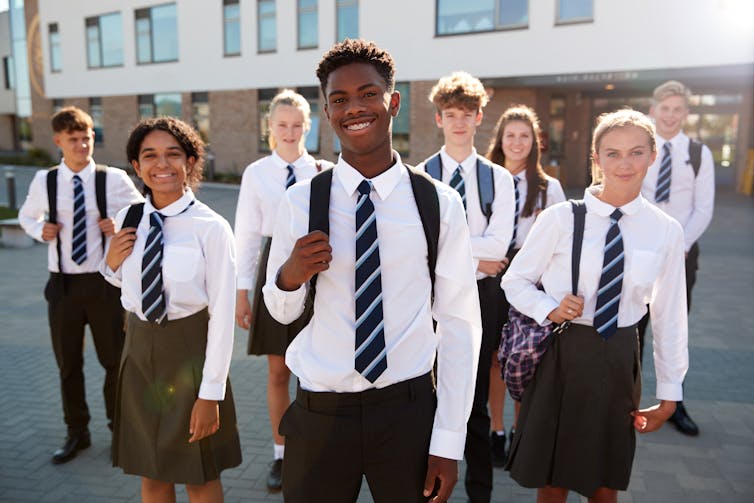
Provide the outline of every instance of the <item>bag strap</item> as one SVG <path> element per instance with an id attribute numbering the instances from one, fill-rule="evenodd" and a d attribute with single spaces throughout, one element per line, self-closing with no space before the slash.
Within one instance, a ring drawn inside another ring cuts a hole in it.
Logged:
<path id="1" fill-rule="evenodd" d="M 572 209 L 574 216 L 574 227 L 572 253 L 572 294 L 577 295 L 578 282 L 580 271 L 580 260 L 584 233 L 585 223 L 586 207 L 583 200 L 571 200 Z"/>
<path id="2" fill-rule="evenodd" d="M 439 151 L 437 154 L 425 160 L 424 165 L 425 170 L 434 180 L 442 181 L 442 163 Z"/>
<path id="3" fill-rule="evenodd" d="M 108 218 L 107 211 L 106 175 L 107 177 L 106 166 L 98 164 L 95 167 L 95 192 L 97 205 L 100 216 L 100 218 L 104 219 Z M 103 232 L 101 238 L 102 249 L 105 249 L 106 238 Z"/>
<path id="4" fill-rule="evenodd" d="M 695 177 L 698 176 L 701 164 L 701 160 L 702 150 L 703 144 L 693 139 L 689 138 L 689 145 L 688 150 L 689 158 L 689 162 L 692 166 L 694 173 Z"/>
<path id="5" fill-rule="evenodd" d="M 143 216 L 144 204 L 143 202 L 131 205 L 128 210 L 122 224 L 121 228 L 132 227 L 137 228 Z"/>
<path id="6" fill-rule="evenodd" d="M 435 272 L 437 261 L 439 243 L 440 225 L 440 212 L 439 199 L 436 188 L 430 177 L 425 173 L 418 170 L 404 163 L 408 171 L 414 197 L 422 224 L 427 245 L 428 254 L 427 258 L 432 291 L 432 299 L 434 299 Z"/>
<path id="7" fill-rule="evenodd" d="M 488 224 L 492 214 L 492 207 L 495 196 L 494 173 L 492 164 L 486 159 L 481 156 L 477 155 L 476 167 L 477 173 L 477 182 L 480 206 L 482 212 L 485 216 Z"/>
<path id="8" fill-rule="evenodd" d="M 48 203 L 48 223 L 57 224 L 57 182 L 58 168 L 54 167 L 49 169 L 46 179 Z M 58 259 L 58 272 L 63 273 L 61 257 L 61 245 L 60 238 L 56 236 L 56 248 Z"/>
<path id="9" fill-rule="evenodd" d="M 321 231 L 329 235 L 329 217 L 330 193 L 333 173 L 333 169 L 327 169 L 320 172 L 312 178 L 310 191 L 309 214 L 309 233 L 317 230 Z M 310 294 L 313 300 L 316 289 L 317 274 L 310 279 Z"/>

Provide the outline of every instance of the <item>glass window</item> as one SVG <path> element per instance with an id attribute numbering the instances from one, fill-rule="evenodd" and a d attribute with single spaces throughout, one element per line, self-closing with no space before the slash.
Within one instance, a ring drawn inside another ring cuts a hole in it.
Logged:
<path id="1" fill-rule="evenodd" d="M 54 98 L 52 101 L 53 115 L 60 111 L 64 106 L 64 100 L 60 98 Z"/>
<path id="2" fill-rule="evenodd" d="M 85 22 L 88 64 L 89 68 L 120 66 L 123 65 L 123 38 L 121 17 L 120 13 L 114 13 L 110 14 L 87 18 Z"/>
<path id="3" fill-rule="evenodd" d="M 549 105 L 550 118 L 548 126 L 548 150 L 551 158 L 558 158 L 563 156 L 565 151 L 564 147 L 565 125 L 566 101 L 565 97 L 554 95 L 550 99 L 550 107 Z"/>
<path id="4" fill-rule="evenodd" d="M 154 95 L 139 95 L 138 99 L 139 119 L 141 120 L 151 118 L 155 116 L 154 99 Z"/>
<path id="5" fill-rule="evenodd" d="M 403 155 L 409 155 L 410 135 L 410 109 L 411 105 L 410 94 L 410 85 L 407 81 L 400 83 L 396 83 L 395 88 L 400 94 L 401 98 L 401 104 L 399 114 L 393 120 L 392 130 L 393 148 Z"/>
<path id="6" fill-rule="evenodd" d="M 269 111 L 271 101 L 277 93 L 278 89 L 258 89 L 258 111 L 259 129 L 260 133 L 258 141 L 258 150 L 261 152 L 270 152 L 268 141 L 269 130 L 268 119 L 267 115 Z"/>
<path id="7" fill-rule="evenodd" d="M 306 137 L 305 144 L 306 150 L 310 153 L 318 153 L 320 150 L 320 112 L 319 91 L 319 87 L 302 87 L 296 91 L 305 98 L 309 104 L 311 109 L 311 127 Z"/>
<path id="8" fill-rule="evenodd" d="M 137 63 L 148 63 L 178 61 L 177 9 L 175 3 L 135 10 L 136 42 Z"/>
<path id="9" fill-rule="evenodd" d="M 104 143 L 103 120 L 103 110 L 101 100 L 101 98 L 89 98 L 89 113 L 93 122 L 93 128 L 95 136 L 95 145 L 100 145 Z"/>
<path id="10" fill-rule="evenodd" d="M 195 92 L 191 94 L 192 104 L 192 120 L 194 128 L 198 131 L 202 139 L 205 143 L 209 143 L 210 123 L 210 112 L 208 96 L 208 92 Z"/>
<path id="11" fill-rule="evenodd" d="M 3 59 L 4 81 L 5 89 L 13 89 L 13 83 L 12 62 L 10 56 L 4 56 Z"/>
<path id="12" fill-rule="evenodd" d="M 239 0 L 223 0 L 223 7 L 224 37 L 224 56 L 231 56 L 240 55 L 241 51 L 240 22 L 240 11 Z"/>
<path id="13" fill-rule="evenodd" d="M 437 0 L 437 7 L 436 31 L 438 35 L 448 35 L 466 33 L 491 31 L 501 29 L 528 27 L 528 0 L 466 0 L 462 2 L 455 0 Z"/>
<path id="14" fill-rule="evenodd" d="M 337 0 L 336 21 L 337 29 L 336 37 L 339 42 L 346 38 L 350 38 L 354 39 L 359 38 L 358 13 L 358 0 Z"/>
<path id="15" fill-rule="evenodd" d="M 50 67 L 51 72 L 58 72 L 62 71 L 60 41 L 60 35 L 58 31 L 58 23 L 51 23 L 48 28 L 49 32 Z"/>
<path id="16" fill-rule="evenodd" d="M 181 93 L 159 93 L 161 94 L 138 95 L 139 113 L 140 120 L 165 115 L 180 118 L 182 113 L 181 98 Z"/>
<path id="17" fill-rule="evenodd" d="M 557 22 L 562 23 L 588 21 L 593 19 L 593 0 L 557 0 L 558 2 Z"/>
<path id="18" fill-rule="evenodd" d="M 258 52 L 274 52 L 276 49 L 276 11 L 275 0 L 258 0 Z"/>
<path id="19" fill-rule="evenodd" d="M 318 8 L 317 4 L 318 0 L 298 0 L 298 49 L 309 48 L 316 48 L 318 45 Z"/>

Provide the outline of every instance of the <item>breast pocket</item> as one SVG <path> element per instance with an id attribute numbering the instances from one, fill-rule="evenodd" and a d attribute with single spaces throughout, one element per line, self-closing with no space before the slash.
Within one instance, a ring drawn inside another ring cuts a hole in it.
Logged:
<path id="1" fill-rule="evenodd" d="M 185 282 L 191 282 L 196 274 L 201 257 L 200 250 L 189 247 L 172 245 L 174 246 L 165 246 L 163 256 L 162 270 L 166 280 L 176 283 Z"/>
<path id="2" fill-rule="evenodd" d="M 658 253 L 652 251 L 638 250 L 633 250 L 630 255 L 630 263 L 627 271 L 632 281 L 636 284 L 643 287 L 651 287 L 660 272 L 662 256 Z"/>

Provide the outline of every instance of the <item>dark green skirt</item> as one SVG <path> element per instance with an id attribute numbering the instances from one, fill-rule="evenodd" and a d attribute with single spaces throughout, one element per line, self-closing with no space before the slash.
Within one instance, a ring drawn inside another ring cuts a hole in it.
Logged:
<path id="1" fill-rule="evenodd" d="M 263 298 L 262 289 L 266 281 L 266 273 L 271 243 L 270 237 L 263 237 L 258 264 L 252 302 L 252 318 L 250 326 L 247 352 L 251 355 L 285 355 L 287 348 L 301 329 L 309 322 L 307 317 L 300 318 L 289 325 L 284 325 L 275 320 L 269 312 Z"/>
<path id="2" fill-rule="evenodd" d="M 207 338 L 208 313 L 206 309 L 180 320 L 169 321 L 163 326 L 140 320 L 134 313 L 128 313 L 126 335 L 119 375 L 112 448 L 113 464 L 128 473 L 166 482 L 199 485 L 219 478 L 221 470 L 241 464 L 241 453 L 232 390 L 228 379 L 225 399 L 219 402 L 220 427 L 217 433 L 193 443 L 188 443 L 190 416 L 201 384 Z"/>
<path id="3" fill-rule="evenodd" d="M 635 434 L 631 412 L 639 407 L 641 392 L 641 377 L 637 331 L 635 326 L 621 328 L 605 342 L 592 326 L 572 325 L 566 332 L 556 337 L 541 362 L 532 381 L 524 392 L 520 413 L 508 463 L 512 478 L 524 487 L 535 488 L 550 486 L 571 489 L 589 498 L 600 486 L 623 491 L 628 487 L 635 450 Z"/>

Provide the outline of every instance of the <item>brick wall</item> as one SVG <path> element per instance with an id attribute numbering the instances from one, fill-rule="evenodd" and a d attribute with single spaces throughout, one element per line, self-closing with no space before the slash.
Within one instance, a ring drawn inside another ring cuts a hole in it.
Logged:
<path id="1" fill-rule="evenodd" d="M 226 172 L 240 174 L 245 167 L 260 156 L 258 149 L 258 140 L 259 132 L 257 106 L 257 90 L 239 90 L 235 91 L 217 91 L 209 93 L 210 123 L 210 148 L 215 157 L 215 172 Z"/>

